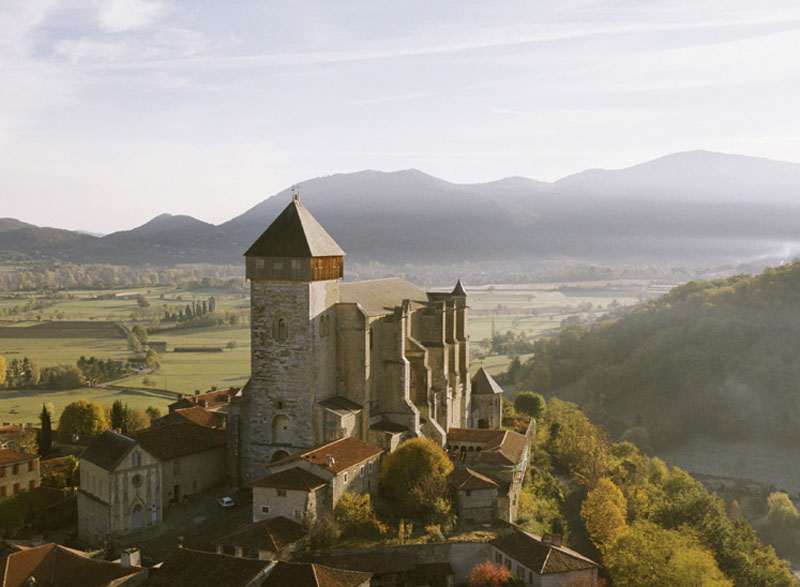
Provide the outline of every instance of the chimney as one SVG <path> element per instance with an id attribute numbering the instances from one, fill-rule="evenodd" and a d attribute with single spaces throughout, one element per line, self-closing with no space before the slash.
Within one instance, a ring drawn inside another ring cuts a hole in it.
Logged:
<path id="1" fill-rule="evenodd" d="M 177 396 L 177 400 L 179 401 L 185 398 L 183 393 L 178 393 Z"/>
<path id="2" fill-rule="evenodd" d="M 326 465 L 327 467 L 331 467 L 335 465 L 335 460 L 333 456 L 331 455 L 327 455 L 326 458 Z"/>
<path id="3" fill-rule="evenodd" d="M 141 567 L 141 553 L 139 548 L 132 547 L 124 549 L 121 553 L 121 568 Z"/>
<path id="4" fill-rule="evenodd" d="M 551 545 L 551 536 L 546 534 L 543 534 L 541 540 L 542 544 L 547 545 Z"/>
<path id="5" fill-rule="evenodd" d="M 550 537 L 550 542 L 552 546 L 557 547 L 561 547 L 562 540 L 562 536 L 559 534 L 552 534 Z"/>

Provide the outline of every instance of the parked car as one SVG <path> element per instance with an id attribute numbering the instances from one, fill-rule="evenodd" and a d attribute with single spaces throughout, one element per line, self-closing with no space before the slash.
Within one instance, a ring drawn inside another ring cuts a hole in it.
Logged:
<path id="1" fill-rule="evenodd" d="M 220 497 L 217 501 L 220 506 L 224 508 L 230 508 L 234 507 L 235 503 L 233 499 L 229 497 Z"/>

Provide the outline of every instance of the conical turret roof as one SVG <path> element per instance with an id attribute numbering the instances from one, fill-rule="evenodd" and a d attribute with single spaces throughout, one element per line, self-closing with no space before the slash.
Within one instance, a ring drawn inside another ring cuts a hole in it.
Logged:
<path id="1" fill-rule="evenodd" d="M 458 279 L 457 283 L 450 295 L 466 297 L 468 295 L 467 294 L 463 285 L 460 279 Z"/>
<path id="2" fill-rule="evenodd" d="M 292 201 L 245 253 L 245 257 L 310 257 L 345 256 L 344 252 L 334 240 L 302 204 L 297 197 L 293 197 Z"/>

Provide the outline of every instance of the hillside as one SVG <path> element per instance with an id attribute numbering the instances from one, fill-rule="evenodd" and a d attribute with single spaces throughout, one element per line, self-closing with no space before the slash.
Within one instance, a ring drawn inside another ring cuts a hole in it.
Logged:
<path id="1" fill-rule="evenodd" d="M 794 253 L 800 240 L 800 165 L 742 156 L 698 151 L 671 155 L 622 170 L 591 170 L 551 183 L 516 177 L 478 184 L 454 184 L 412 169 L 388 173 L 369 170 L 302 181 L 301 199 L 353 260 L 368 262 L 432 264 L 491 261 L 520 265 L 545 260 L 573 260 L 601 264 L 680 264 L 694 266 L 740 263 L 768 258 L 777 263 Z M 160 215 L 140 227 L 97 238 L 68 230 L 57 234 L 11 219 L 0 219 L 0 254 L 18 253 L 35 259 L 56 258 L 79 263 L 91 262 L 124 264 L 241 263 L 241 255 L 289 201 L 289 189 L 265 200 L 235 218 L 216 226 L 185 216 Z"/>
<path id="2" fill-rule="evenodd" d="M 595 420 L 601 422 L 617 437 L 632 428 L 643 427 L 634 434 L 657 447 L 684 441 L 695 435 L 730 440 L 759 439 L 779 443 L 797 442 L 800 434 L 796 423 L 800 417 L 800 284 L 800 261 L 753 276 L 741 275 L 712 282 L 690 282 L 620 317 L 604 320 L 588 328 L 574 327 L 565 330 L 555 338 L 536 342 L 535 356 L 511 375 L 518 388 L 566 397 L 578 401 Z"/>

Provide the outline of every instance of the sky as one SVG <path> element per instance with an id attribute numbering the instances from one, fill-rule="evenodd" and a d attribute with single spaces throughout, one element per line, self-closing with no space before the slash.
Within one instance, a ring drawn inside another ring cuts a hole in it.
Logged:
<path id="1" fill-rule="evenodd" d="M 314 177 L 370 168 L 387 171 L 415 168 L 449 181 L 468 184 L 517 175 L 549 181 L 589 168 L 622 168 L 677 151 L 704 149 L 800 162 L 800 4 L 792 0 L 614 0 L 432 1 L 334 0 L 209 2 L 201 0 L 7 0 L 0 3 L 0 217 L 14 217 L 34 224 L 106 233 L 138 226 L 160 213 L 187 214 L 218 225 L 290 185 Z"/>

